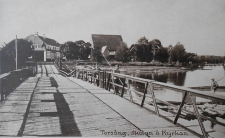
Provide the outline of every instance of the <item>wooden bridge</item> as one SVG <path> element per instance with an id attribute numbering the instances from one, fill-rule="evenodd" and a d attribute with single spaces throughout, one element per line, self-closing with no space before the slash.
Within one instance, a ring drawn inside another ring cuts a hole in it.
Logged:
<path id="1" fill-rule="evenodd" d="M 143 79 L 133 78 L 139 81 L 146 83 L 146 87 L 142 100 L 135 99 L 135 94 L 130 91 L 129 80 L 131 77 L 115 73 L 110 78 L 119 77 L 125 78 L 123 82 L 128 80 L 127 85 L 121 85 L 109 81 L 110 77 L 103 73 L 101 78 L 101 73 L 97 75 L 98 80 L 97 82 L 95 77 L 94 72 L 83 71 L 77 71 L 73 74 L 81 75 L 80 79 L 73 77 L 63 77 L 54 65 L 49 65 L 40 64 L 37 69 L 36 67 L 37 73 L 34 77 L 26 77 L 22 83 L 14 88 L 12 88 L 12 92 L 6 94 L 6 90 L 1 87 L 1 98 L 2 102 L 0 106 L 0 136 L 81 136 L 86 137 L 90 136 L 113 137 L 224 137 L 224 135 L 211 130 L 206 130 L 200 121 L 202 116 L 197 113 L 197 119 L 195 123 L 191 122 L 182 124 L 185 119 L 179 118 L 184 102 L 186 96 L 184 97 L 180 106 L 178 106 L 178 112 L 177 116 L 172 115 L 167 112 L 157 108 L 156 99 L 152 101 L 153 105 L 145 104 L 148 97 L 147 93 L 148 89 L 153 90 L 150 83 Z M 197 91 L 194 92 L 199 96 L 206 97 L 210 99 L 224 100 L 225 98 L 223 97 L 212 95 L 203 95 Z M 109 90 L 110 86 L 115 88 L 120 86 L 123 92 L 115 93 Z M 185 89 L 185 96 L 190 92 L 190 89 Z M 2 85 L 6 85 L 7 80 L 2 80 Z M 181 91 L 181 88 L 174 86 L 174 89 Z M 157 82 L 153 82 L 159 85 L 167 85 Z M 155 94 L 151 93 L 153 99 Z M 175 120 L 170 119 L 175 117 Z M 217 121 L 216 123 L 223 124 Z M 13 81 L 11 79 L 8 83 Z M 164 86 L 168 87 L 172 86 Z"/>

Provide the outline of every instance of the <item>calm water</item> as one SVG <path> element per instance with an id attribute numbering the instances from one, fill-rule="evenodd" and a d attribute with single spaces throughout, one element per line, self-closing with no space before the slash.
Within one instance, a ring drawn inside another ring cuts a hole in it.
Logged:
<path id="1" fill-rule="evenodd" d="M 128 72 L 127 74 L 129 75 L 157 81 L 180 86 L 189 87 L 206 86 L 210 86 L 211 84 L 211 78 L 213 78 L 216 80 L 222 79 L 218 81 L 219 86 L 225 86 L 225 77 L 224 78 L 225 73 L 223 66 L 205 66 L 202 71 L 201 69 L 190 71 L 192 70 L 179 70 L 175 71 L 162 69 L 161 70 L 157 70 L 150 72 L 146 73 L 140 72 Z M 163 88 L 159 88 L 155 90 L 155 94 L 156 98 L 165 101 L 177 101 L 181 102 L 182 98 L 182 93 L 176 92 L 172 90 Z M 133 84 L 133 88 L 137 90 L 143 90 L 144 86 L 143 84 Z M 196 101 L 199 102 L 209 102 L 209 100 L 200 98 L 197 97 Z M 216 92 L 216 94 L 221 95 L 225 95 L 225 92 Z M 224 77 L 223 79 L 220 78 Z"/>
<path id="2" fill-rule="evenodd" d="M 152 79 L 157 81 L 171 84 L 181 86 L 187 87 L 202 86 L 210 86 L 211 84 L 211 78 L 213 78 L 216 80 L 222 79 L 217 83 L 221 86 L 225 86 L 225 78 L 221 79 L 225 74 L 225 72 L 223 66 L 206 66 L 202 69 L 204 70 L 197 69 L 199 70 L 189 71 L 181 71 L 173 72 L 165 70 L 157 70 L 151 73 L 133 72 L 127 73 L 130 75 L 147 79 Z"/>

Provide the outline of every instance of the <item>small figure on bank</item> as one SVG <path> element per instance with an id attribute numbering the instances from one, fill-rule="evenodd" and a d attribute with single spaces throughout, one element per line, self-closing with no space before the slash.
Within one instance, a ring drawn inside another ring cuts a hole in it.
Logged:
<path id="1" fill-rule="evenodd" d="M 211 92 L 213 89 L 214 94 L 215 92 L 218 87 L 218 83 L 213 79 L 215 78 L 210 79 L 212 80 L 211 85 Z"/>

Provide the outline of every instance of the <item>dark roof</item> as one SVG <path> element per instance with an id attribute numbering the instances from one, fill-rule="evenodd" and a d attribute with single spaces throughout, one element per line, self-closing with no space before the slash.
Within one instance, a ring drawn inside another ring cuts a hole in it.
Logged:
<path id="1" fill-rule="evenodd" d="M 44 37 L 32 34 L 33 35 L 30 35 L 27 37 L 25 39 L 33 43 L 42 45 L 44 43 L 48 45 L 54 46 L 58 46 L 59 48 L 60 44 L 58 42 L 53 39 L 52 39 L 45 37 L 44 39 Z"/>
<path id="2" fill-rule="evenodd" d="M 103 46 L 107 46 L 108 50 L 111 51 L 116 51 L 117 47 L 121 44 L 122 41 L 123 43 L 122 36 L 120 35 L 108 35 L 96 34 L 92 34 L 93 47 L 96 48 L 94 47 L 99 47 L 101 48 Z"/>

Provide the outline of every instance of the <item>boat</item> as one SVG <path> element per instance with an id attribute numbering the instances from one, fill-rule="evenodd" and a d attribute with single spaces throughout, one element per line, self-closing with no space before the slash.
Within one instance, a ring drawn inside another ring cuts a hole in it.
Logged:
<path id="1" fill-rule="evenodd" d="M 189 87 L 189 88 L 202 91 L 211 91 L 211 86 L 200 86 L 196 87 Z M 218 86 L 216 91 L 219 92 L 225 92 L 225 86 Z"/>

